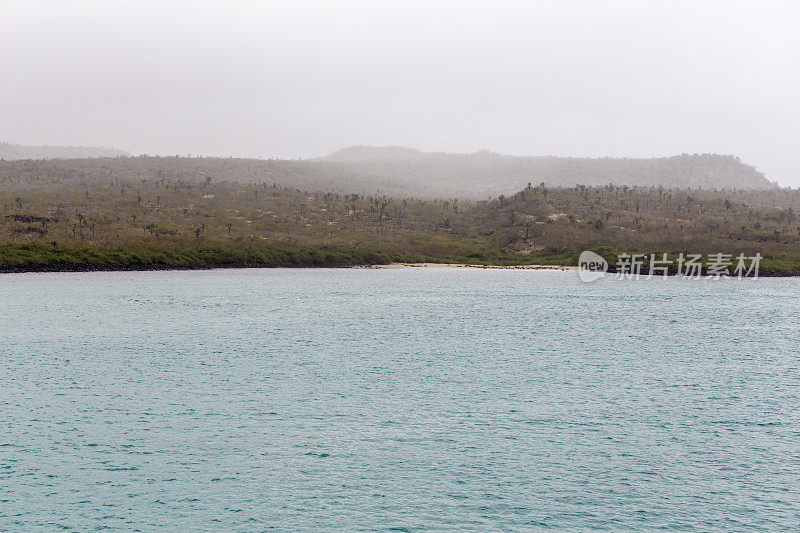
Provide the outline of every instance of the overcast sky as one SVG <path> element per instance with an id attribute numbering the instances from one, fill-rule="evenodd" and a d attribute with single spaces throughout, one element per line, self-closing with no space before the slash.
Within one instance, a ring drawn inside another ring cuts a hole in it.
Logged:
<path id="1" fill-rule="evenodd" d="M 735 154 L 784 185 L 800 186 L 800 164 L 796 153 L 800 135 L 800 4 L 787 1 L 540 1 L 518 2 L 419 1 L 152 2 L 2 1 L 0 21 L 0 140 L 17 143 L 115 146 L 135 153 L 252 156 L 294 158 L 320 155 L 353 144 L 413 146 L 428 151 L 472 152 L 484 148 L 517 155 L 660 156 L 687 152 Z"/>

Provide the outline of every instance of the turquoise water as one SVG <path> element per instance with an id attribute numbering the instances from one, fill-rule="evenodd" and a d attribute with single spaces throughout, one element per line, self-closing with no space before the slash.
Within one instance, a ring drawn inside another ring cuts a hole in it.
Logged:
<path id="1" fill-rule="evenodd" d="M 273 270 L 121 273 L 0 274 L 0 530 L 312 530 L 506 530 L 555 529 L 798 530 L 800 522 L 800 280 L 698 281 L 662 280 L 579 282 L 575 273 L 477 270 Z"/>

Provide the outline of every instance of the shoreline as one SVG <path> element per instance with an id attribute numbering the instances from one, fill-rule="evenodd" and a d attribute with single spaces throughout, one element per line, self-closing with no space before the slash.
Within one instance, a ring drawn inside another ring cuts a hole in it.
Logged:
<path id="1" fill-rule="evenodd" d="M 516 270 L 562 272 L 577 272 L 578 266 L 530 264 L 514 265 L 490 265 L 463 263 L 399 262 L 381 264 L 305 264 L 279 263 L 268 264 L 249 262 L 214 262 L 201 264 L 110 264 L 90 263 L 80 264 L 76 263 L 64 264 L 32 264 L 0 267 L 0 274 L 49 273 L 119 272 L 184 271 L 201 271 L 225 269 L 271 269 L 278 268 L 311 269 L 328 268 L 382 270 L 415 269 L 450 270 L 456 269 L 469 270 Z M 779 271 L 761 270 L 758 278 L 800 278 L 800 271 Z M 674 274 L 668 274 L 669 278 L 678 277 Z M 607 274 L 615 274 L 612 270 Z"/>
<path id="2" fill-rule="evenodd" d="M 127 272 L 212 270 L 223 269 L 240 269 L 303 268 L 307 269 L 330 268 L 374 269 L 375 270 L 425 268 L 440 269 L 501 270 L 570 271 L 577 271 L 577 266 L 541 265 L 490 265 L 459 263 L 408 263 L 366 264 L 310 264 L 306 265 L 288 264 L 274 264 L 240 263 L 216 263 L 181 265 L 171 264 L 100 264 L 96 263 L 76 264 L 32 264 L 0 267 L 0 274 L 40 273 L 97 272 Z"/>

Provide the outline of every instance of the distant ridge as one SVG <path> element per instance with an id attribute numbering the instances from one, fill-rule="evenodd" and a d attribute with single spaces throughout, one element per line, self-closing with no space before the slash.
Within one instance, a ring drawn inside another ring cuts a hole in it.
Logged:
<path id="1" fill-rule="evenodd" d="M 402 161 L 423 159 L 430 154 L 423 153 L 419 150 L 412 148 L 397 146 L 373 147 L 361 145 L 357 145 L 339 150 L 321 158 L 322 160 L 343 162 L 352 161 L 378 161 L 385 160 L 389 161 L 396 160 Z"/>
<path id="2" fill-rule="evenodd" d="M 705 154 L 686 154 L 657 158 L 585 158 L 542 156 L 519 156 L 503 155 L 487 150 L 467 154 L 435 152 L 427 153 L 410 148 L 389 146 L 385 147 L 352 146 L 318 159 L 334 163 L 356 174 L 367 174 L 396 182 L 412 188 L 433 189 L 440 194 L 450 191 L 477 196 L 501 194 L 520 189 L 530 182 L 534 184 L 543 183 L 553 186 L 598 185 L 660 186 L 672 188 L 733 188 L 764 189 L 778 187 L 754 168 L 733 155 Z"/>
<path id="3" fill-rule="evenodd" d="M 0 159 L 9 160 L 40 159 L 70 159 L 127 156 L 131 154 L 113 148 L 99 147 L 75 146 L 55 146 L 47 145 L 37 146 L 21 145 L 2 142 L 0 145 Z"/>

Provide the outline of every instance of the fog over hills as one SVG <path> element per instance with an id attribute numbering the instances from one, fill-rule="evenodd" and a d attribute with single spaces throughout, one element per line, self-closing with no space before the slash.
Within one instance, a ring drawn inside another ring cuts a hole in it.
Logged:
<path id="1" fill-rule="evenodd" d="M 510 193 L 525 187 L 527 183 L 544 183 L 551 186 L 598 185 L 660 186 L 674 188 L 737 188 L 760 189 L 775 187 L 764 175 L 734 156 L 713 154 L 685 154 L 669 157 L 641 159 L 627 158 L 583 158 L 544 156 L 519 156 L 503 155 L 486 150 L 468 154 L 445 153 L 441 152 L 426 153 L 411 148 L 354 146 L 333 153 L 319 160 L 333 163 L 355 174 L 373 175 L 387 181 L 439 195 L 456 194 L 479 197 Z"/>
<path id="2" fill-rule="evenodd" d="M 754 168 L 729 155 L 699 154 L 647 159 L 612 158 L 571 158 L 548 156 L 527 157 L 502 155 L 486 150 L 471 154 L 427 153 L 409 148 L 355 146 L 316 159 L 294 160 L 196 157 L 103 157 L 72 159 L 56 159 L 73 153 L 118 154 L 123 152 L 108 149 L 43 147 L 24 153 L 31 154 L 26 159 L 0 161 L 0 181 L 23 181 L 51 179 L 93 183 L 110 180 L 173 179 L 196 182 L 210 180 L 217 182 L 264 183 L 312 191 L 427 198 L 487 199 L 516 193 L 530 184 L 554 187 L 619 185 L 674 188 L 733 189 L 767 189 L 777 187 Z M 45 153 L 54 159 L 38 161 Z M 12 145 L 1 145 L 9 152 Z"/>
<path id="3" fill-rule="evenodd" d="M 125 156 L 130 154 L 126 152 L 112 148 L 100 147 L 74 146 L 52 146 L 48 145 L 34 146 L 22 145 L 0 142 L 0 159 L 10 160 L 33 159 L 68 159 Z"/>

